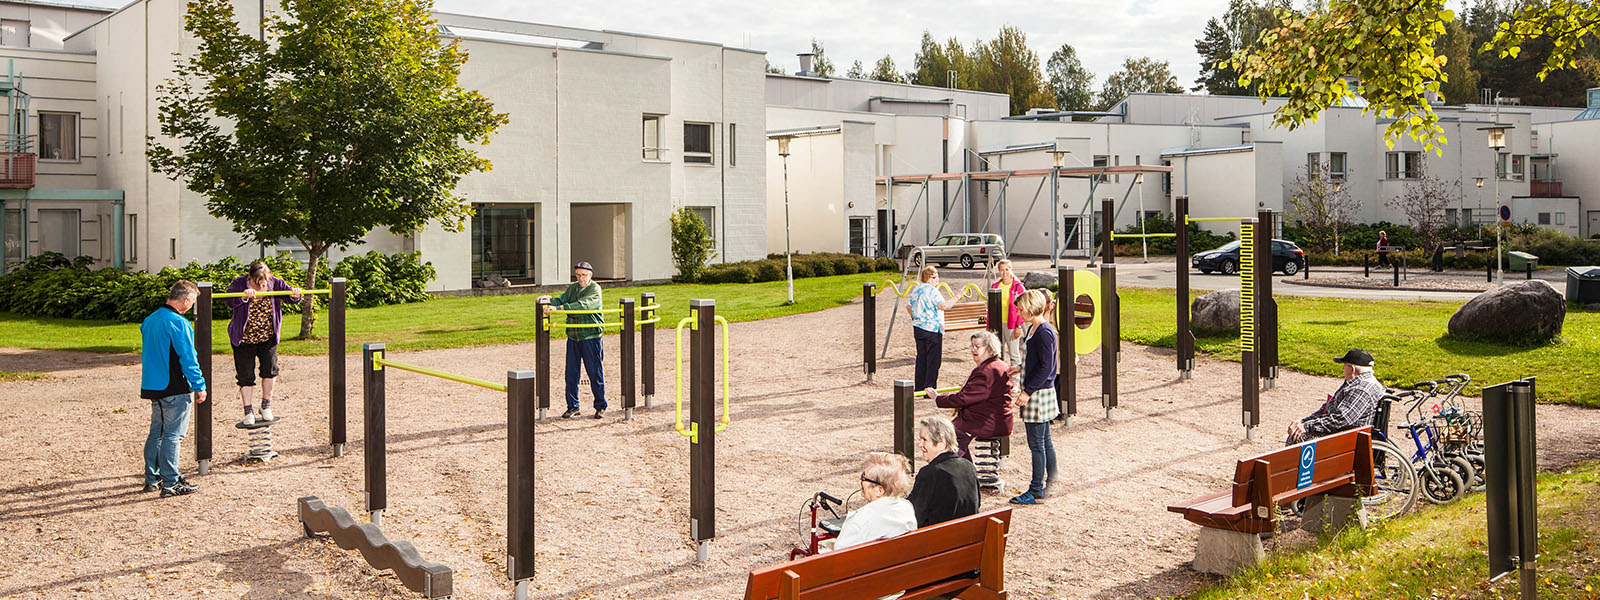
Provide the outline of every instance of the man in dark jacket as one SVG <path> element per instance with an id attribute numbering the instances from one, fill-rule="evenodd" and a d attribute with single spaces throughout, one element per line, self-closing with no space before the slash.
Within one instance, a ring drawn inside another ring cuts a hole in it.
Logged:
<path id="1" fill-rule="evenodd" d="M 976 472 L 972 462 L 958 457 L 954 451 L 955 431 L 950 421 L 942 417 L 926 417 L 919 423 L 916 434 L 918 453 L 929 463 L 917 472 L 913 487 L 907 498 L 913 507 L 920 528 L 975 514 L 979 506 L 979 492 Z"/>
<path id="2" fill-rule="evenodd" d="M 565 394 L 567 408 L 561 418 L 572 418 L 579 414 L 579 399 L 578 392 L 580 361 L 589 378 L 591 391 L 594 397 L 594 419 L 602 419 L 607 406 L 605 387 L 601 333 L 602 314 L 596 313 L 566 314 L 568 328 L 564 331 L 567 337 L 566 349 Z M 551 299 L 545 314 L 560 310 L 593 311 L 602 310 L 603 296 L 599 284 L 592 281 L 593 267 L 586 261 L 576 263 L 573 271 L 575 281 L 560 295 Z"/>
<path id="3" fill-rule="evenodd" d="M 198 289 L 192 282 L 180 280 L 170 289 L 168 301 L 146 318 L 140 326 L 142 341 L 141 357 L 142 363 L 141 397 L 152 402 L 151 422 L 144 450 L 145 464 L 144 491 L 160 490 L 161 497 L 187 495 L 198 489 L 181 477 L 178 471 L 179 446 L 187 431 L 191 402 L 200 403 L 206 400 L 206 384 L 198 363 L 192 326 L 182 315 L 192 309 L 197 301 Z"/>

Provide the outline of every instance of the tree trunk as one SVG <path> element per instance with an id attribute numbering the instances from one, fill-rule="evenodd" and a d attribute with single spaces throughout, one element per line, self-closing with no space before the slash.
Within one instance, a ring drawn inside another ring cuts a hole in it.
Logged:
<path id="1" fill-rule="evenodd" d="M 301 296 L 302 318 L 299 339 L 312 339 L 316 317 L 314 295 L 308 293 Z M 307 245 L 309 258 L 304 290 L 311 290 L 316 289 L 316 277 L 319 263 L 325 252 L 323 248 Z"/>

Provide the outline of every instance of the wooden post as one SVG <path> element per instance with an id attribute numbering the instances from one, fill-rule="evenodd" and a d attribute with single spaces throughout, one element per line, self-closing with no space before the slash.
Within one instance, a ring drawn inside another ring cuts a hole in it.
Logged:
<path id="1" fill-rule="evenodd" d="M 368 510 L 373 524 L 381 526 L 381 513 L 386 507 L 386 447 L 385 372 L 381 366 L 374 364 L 374 356 L 382 356 L 385 347 L 384 343 L 369 343 L 363 345 L 363 378 L 364 430 L 363 449 Z"/>
<path id="2" fill-rule="evenodd" d="M 212 359 L 213 283 L 200 281 L 197 285 L 199 291 L 196 304 L 196 318 L 194 330 L 194 343 L 198 365 L 210 396 L 207 402 L 197 403 L 193 406 L 195 437 L 195 455 L 198 465 L 198 475 L 208 474 L 213 452 L 212 406 L 219 400 L 219 388 L 213 376 Z"/>
<path id="3" fill-rule="evenodd" d="M 863 282 L 863 365 L 867 381 L 871 381 L 876 369 L 876 358 L 872 350 L 876 346 L 875 337 L 876 328 L 875 321 L 875 284 L 871 282 Z"/>
<path id="4" fill-rule="evenodd" d="M 655 323 L 645 323 L 641 328 L 639 353 L 641 366 L 641 391 L 644 398 L 643 408 L 650 408 L 655 392 Z M 640 300 L 640 307 L 653 306 L 656 301 L 654 293 L 641 293 Z M 659 313 L 658 309 L 651 309 L 644 312 L 643 316 L 645 321 L 651 321 L 658 317 Z"/>
<path id="5" fill-rule="evenodd" d="M 547 412 L 550 405 L 550 382 L 553 376 L 550 366 L 550 335 L 548 327 L 549 319 L 545 312 L 550 308 L 550 302 L 548 298 L 541 298 L 536 301 L 536 325 L 535 368 L 538 374 L 536 389 L 538 420 L 542 422 L 547 420 Z"/>
<path id="6" fill-rule="evenodd" d="M 1256 225 L 1257 287 L 1255 291 L 1257 326 L 1255 330 L 1259 372 L 1263 380 L 1261 390 L 1274 389 L 1278 372 L 1278 321 L 1277 306 L 1273 296 L 1274 259 L 1272 237 L 1275 215 L 1274 211 L 1267 209 L 1259 211 Z"/>
<path id="7" fill-rule="evenodd" d="M 346 340 L 346 309 L 347 279 L 342 277 L 331 278 L 331 290 L 329 308 L 329 433 L 335 456 L 342 456 L 347 439 L 347 397 L 345 344 Z"/>
<path id="8" fill-rule="evenodd" d="M 909 380 L 894 380 L 893 385 L 893 451 L 903 455 L 914 464 L 916 459 L 915 452 L 915 420 L 914 397 L 914 382 Z"/>
<path id="9" fill-rule="evenodd" d="M 1176 327 L 1175 331 L 1177 368 L 1180 380 L 1191 379 L 1195 364 L 1195 341 L 1190 328 L 1190 258 L 1188 221 L 1189 200 L 1187 196 L 1179 196 L 1175 198 L 1176 208 L 1175 222 L 1176 226 Z"/>
<path id="10" fill-rule="evenodd" d="M 707 557 L 709 540 L 715 537 L 715 440 L 717 397 L 718 393 L 715 384 L 716 340 L 715 301 L 711 299 L 693 299 L 689 304 L 695 319 L 694 328 L 691 334 L 691 361 L 690 365 L 691 397 L 690 420 L 697 433 L 697 440 L 691 445 L 690 462 L 690 537 L 698 543 L 698 557 L 703 562 Z"/>
<path id="11" fill-rule="evenodd" d="M 1101 376 L 1102 404 L 1108 420 L 1114 418 L 1114 409 L 1118 406 L 1117 364 L 1119 360 L 1120 310 L 1116 292 L 1116 264 L 1108 262 L 1102 262 L 1100 269 L 1102 288 L 1102 299 L 1099 316 L 1102 324 L 1102 365 Z"/>
<path id="12" fill-rule="evenodd" d="M 507 373 L 508 440 L 507 533 L 507 577 L 514 582 L 532 578 L 535 574 L 535 426 L 537 411 L 536 385 L 540 373 L 530 370 L 514 370 Z"/>
<path id="13" fill-rule="evenodd" d="M 1101 208 L 1102 218 L 1101 235 L 1102 251 L 1102 264 L 1115 264 L 1114 227 L 1115 212 L 1114 201 L 1110 199 L 1103 199 Z"/>
<path id="14" fill-rule="evenodd" d="M 1241 246 L 1240 250 L 1241 264 L 1240 274 L 1241 296 L 1241 368 L 1242 422 L 1246 429 L 1246 440 L 1254 440 L 1255 428 L 1260 422 L 1259 398 L 1260 388 L 1260 365 L 1256 348 L 1257 332 L 1256 269 L 1270 268 L 1270 263 L 1264 266 L 1255 264 L 1259 253 L 1254 250 L 1263 242 L 1256 238 L 1256 219 L 1248 218 L 1241 221 L 1240 234 Z"/>
<path id="15" fill-rule="evenodd" d="M 636 320 L 635 300 L 631 298 L 620 298 L 619 303 L 622 312 L 620 340 L 621 389 L 620 397 L 624 413 L 623 421 L 631 420 L 636 403 L 636 383 L 635 338 Z"/>
<path id="16" fill-rule="evenodd" d="M 1002 336 L 1002 332 L 1005 328 L 1007 315 L 1001 314 L 1001 291 L 997 287 L 987 290 L 986 299 L 986 309 L 987 329 L 996 335 L 1001 341 L 1003 346 L 1005 340 Z"/>
<path id="17" fill-rule="evenodd" d="M 1077 293 L 1074 286 L 1075 270 L 1069 266 L 1058 269 L 1057 311 L 1058 315 L 1058 374 L 1057 381 L 1058 403 L 1064 425 L 1070 427 L 1072 418 L 1077 412 L 1077 394 L 1075 352 L 1076 313 L 1075 308 Z"/>

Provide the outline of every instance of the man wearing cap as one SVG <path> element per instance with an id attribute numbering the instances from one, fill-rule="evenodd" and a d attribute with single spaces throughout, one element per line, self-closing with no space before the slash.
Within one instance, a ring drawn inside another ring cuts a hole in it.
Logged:
<path id="1" fill-rule="evenodd" d="M 589 377 L 591 390 L 594 397 L 595 419 L 603 418 L 606 407 L 602 358 L 601 327 L 576 327 L 566 329 L 566 352 L 565 394 L 567 409 L 561 418 L 571 418 L 579 414 L 578 389 L 580 359 Z M 552 310 L 600 310 L 603 302 L 601 287 L 592 280 L 592 266 L 584 260 L 574 266 L 575 281 L 559 296 L 552 298 L 547 313 Z M 600 313 L 566 315 L 568 325 L 597 325 L 604 322 Z"/>
<path id="2" fill-rule="evenodd" d="M 1373 374 L 1374 359 L 1369 353 L 1361 349 L 1350 349 L 1346 354 L 1332 360 L 1343 365 L 1343 376 L 1345 381 L 1333 395 L 1316 411 L 1299 421 L 1290 424 L 1285 444 L 1292 444 L 1371 424 L 1379 401 L 1386 390 Z"/>

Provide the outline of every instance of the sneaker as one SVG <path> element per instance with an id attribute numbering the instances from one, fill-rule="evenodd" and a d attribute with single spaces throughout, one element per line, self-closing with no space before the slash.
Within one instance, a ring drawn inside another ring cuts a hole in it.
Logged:
<path id="1" fill-rule="evenodd" d="M 247 427 L 255 425 L 256 421 L 255 415 L 253 411 L 246 413 L 241 423 L 243 425 Z"/>
<path id="2" fill-rule="evenodd" d="M 178 484 L 171 486 L 161 488 L 160 496 L 164 498 L 172 496 L 178 496 L 191 494 L 197 491 L 198 487 L 184 483 L 180 480 Z"/>
<path id="3" fill-rule="evenodd" d="M 597 420 L 604 418 L 605 409 L 596 409 L 594 415 L 593 413 L 593 418 Z"/>
<path id="4" fill-rule="evenodd" d="M 269 408 L 263 408 L 261 411 L 261 420 L 265 422 L 270 422 L 275 421 L 272 410 Z"/>
<path id="5" fill-rule="evenodd" d="M 1029 492 L 1025 492 L 1009 500 L 1010 504 L 1026 505 L 1033 505 L 1038 503 L 1035 497 Z"/>
<path id="6" fill-rule="evenodd" d="M 560 417 L 564 419 L 569 419 L 580 414 L 578 408 L 568 408 Z"/>
<path id="7" fill-rule="evenodd" d="M 145 483 L 143 487 L 143 492 L 151 492 L 156 491 L 160 489 L 160 485 L 158 480 L 158 482 Z"/>

